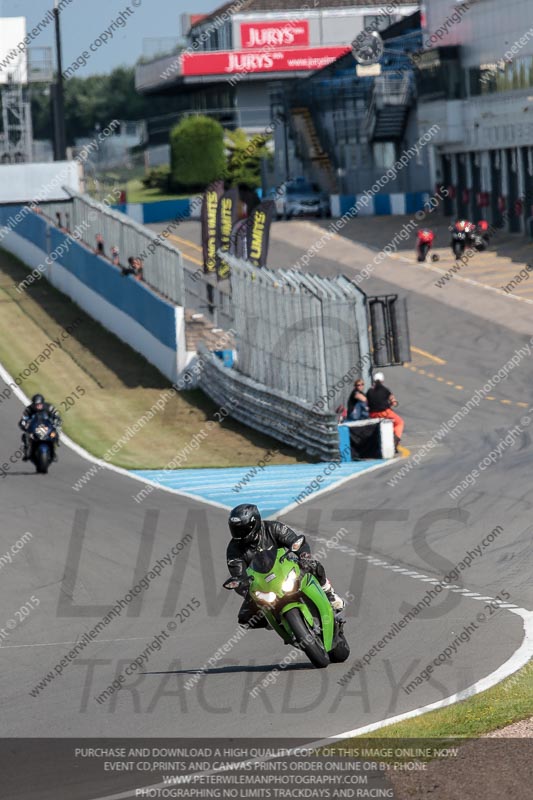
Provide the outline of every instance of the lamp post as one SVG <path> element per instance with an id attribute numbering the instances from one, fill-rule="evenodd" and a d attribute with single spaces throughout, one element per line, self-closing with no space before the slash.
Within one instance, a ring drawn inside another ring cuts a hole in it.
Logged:
<path id="1" fill-rule="evenodd" d="M 56 82 L 54 88 L 54 118 L 55 160 L 60 161 L 66 159 L 66 142 L 65 125 L 64 102 L 64 91 L 62 69 L 62 52 L 60 22 L 60 11 L 58 5 L 59 0 L 54 0 L 54 16 L 56 47 L 57 71 Z"/>

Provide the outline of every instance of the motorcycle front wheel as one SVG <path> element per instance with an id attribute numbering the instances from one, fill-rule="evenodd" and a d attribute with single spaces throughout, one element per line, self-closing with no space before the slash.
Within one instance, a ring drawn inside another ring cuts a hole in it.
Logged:
<path id="1" fill-rule="evenodd" d="M 50 461 L 50 453 L 49 449 L 44 447 L 39 447 L 35 455 L 35 464 L 37 473 L 42 474 L 47 474 Z"/>
<path id="2" fill-rule="evenodd" d="M 322 643 L 315 633 L 310 629 L 301 612 L 298 608 L 292 608 L 284 615 L 300 647 L 305 653 L 314 667 L 319 669 L 327 667 L 331 661 Z"/>
<path id="3" fill-rule="evenodd" d="M 344 633 L 340 633 L 338 637 L 336 646 L 329 652 L 329 658 L 332 663 L 341 663 L 347 660 L 350 654 L 350 648 L 346 639 Z"/>
<path id="4" fill-rule="evenodd" d="M 418 261 L 421 262 L 425 262 L 429 248 L 426 244 L 420 246 L 418 256 Z"/>

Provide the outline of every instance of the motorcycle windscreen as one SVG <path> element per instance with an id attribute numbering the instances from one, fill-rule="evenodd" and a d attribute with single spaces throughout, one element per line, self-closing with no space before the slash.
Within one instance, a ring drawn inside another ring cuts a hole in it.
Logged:
<path id="1" fill-rule="evenodd" d="M 39 412 L 33 416 L 29 429 L 31 433 L 38 427 L 42 425 L 46 426 L 47 428 L 51 428 L 52 424 L 48 412 Z"/>
<path id="2" fill-rule="evenodd" d="M 251 569 L 256 572 L 262 574 L 268 574 L 272 569 L 276 561 L 277 556 L 277 552 L 274 548 L 270 550 L 265 550 L 260 552 L 255 556 L 250 565 Z"/>

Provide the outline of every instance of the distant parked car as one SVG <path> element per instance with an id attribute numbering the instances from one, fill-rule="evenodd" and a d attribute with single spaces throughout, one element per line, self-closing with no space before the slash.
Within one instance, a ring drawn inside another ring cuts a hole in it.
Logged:
<path id="1" fill-rule="evenodd" d="M 318 217 L 325 217 L 331 215 L 329 195 L 321 190 L 317 184 L 309 182 L 304 178 L 298 178 L 283 185 L 276 189 L 272 189 L 267 192 L 266 199 L 274 199 L 276 204 L 276 210 L 278 218 L 290 219 L 295 216 L 311 215 Z"/>

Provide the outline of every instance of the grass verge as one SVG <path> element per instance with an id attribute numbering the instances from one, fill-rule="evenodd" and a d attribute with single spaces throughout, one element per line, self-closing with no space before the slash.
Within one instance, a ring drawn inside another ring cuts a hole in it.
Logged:
<path id="1" fill-rule="evenodd" d="M 516 673 L 490 689 L 468 699 L 447 707 L 426 713 L 420 716 L 384 727 L 349 741 L 355 742 L 357 738 L 378 739 L 465 739 L 478 737 L 516 722 L 533 716 L 533 659 Z"/>
<path id="2" fill-rule="evenodd" d="M 189 198 L 190 194 L 181 194 L 163 193 L 157 188 L 146 188 L 140 179 L 129 180 L 126 186 L 127 196 L 128 203 L 144 203 L 157 201 L 170 200 Z"/>
<path id="3" fill-rule="evenodd" d="M 19 384 L 27 396 L 41 391 L 48 400 L 56 405 L 63 417 L 65 432 L 95 456 L 102 457 L 121 435 L 155 404 L 170 383 L 154 366 L 83 312 L 80 308 L 43 279 L 36 282 L 23 293 L 17 292 L 16 287 L 30 271 L 27 267 L 0 249 L 0 361 L 15 379 L 29 368 L 30 374 Z M 164 467 L 203 430 L 218 408 L 199 390 L 179 393 L 165 404 L 164 408 L 121 449 L 110 462 L 126 468 L 153 469 Z M 257 464 L 269 450 L 280 451 L 268 461 L 272 464 L 287 464 L 306 459 L 297 452 L 226 417 L 222 423 L 212 428 L 183 467 L 214 467 L 247 466 Z M 75 391 L 80 386 L 86 393 L 66 410 L 62 402 Z M 54 346 L 48 360 L 42 355 L 53 338 L 60 340 L 59 346 Z M 76 327 L 71 336 L 60 339 L 68 325 Z"/>

